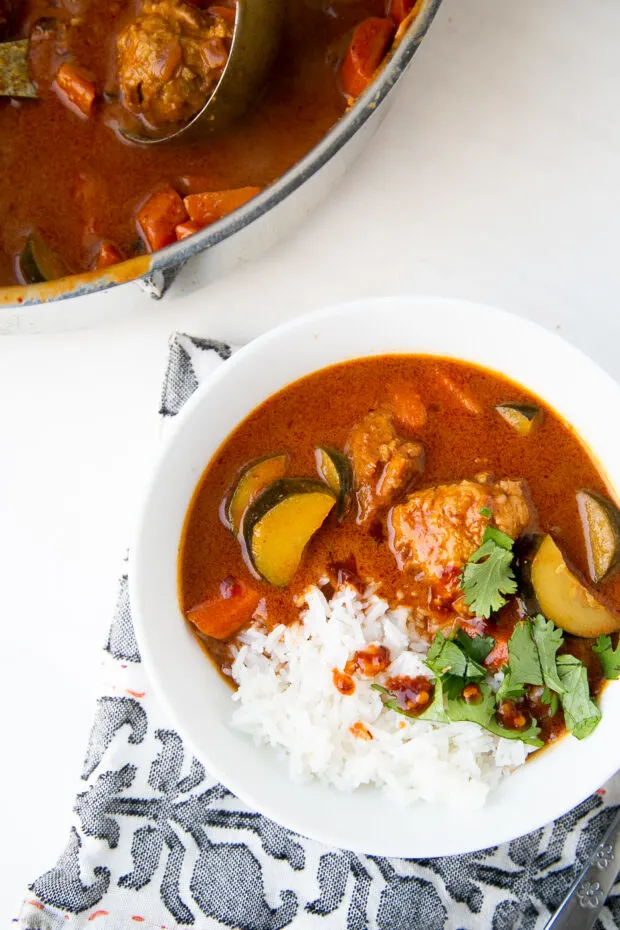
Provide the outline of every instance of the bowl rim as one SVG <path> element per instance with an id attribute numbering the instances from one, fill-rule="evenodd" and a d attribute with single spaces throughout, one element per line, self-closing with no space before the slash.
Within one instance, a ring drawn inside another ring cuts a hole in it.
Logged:
<path id="1" fill-rule="evenodd" d="M 561 816 L 595 791 L 620 768 L 620 744 L 613 746 L 611 721 L 620 717 L 620 685 L 609 684 L 602 697 L 603 719 L 597 731 L 582 744 L 570 737 L 524 768 L 530 770 L 551 757 L 562 757 L 561 769 L 571 764 L 574 776 L 549 793 L 545 807 L 538 804 L 535 815 L 527 810 L 507 823 L 500 818 L 506 783 L 515 783 L 525 770 L 518 771 L 493 792 L 484 810 L 496 816 L 472 836 L 460 827 L 457 837 L 377 836 L 363 841 L 334 822 L 317 824 L 316 816 L 309 813 L 314 803 L 295 805 L 248 783 L 247 773 L 231 772 L 201 741 L 199 729 L 183 717 L 178 693 L 173 694 L 163 677 L 170 654 L 164 653 L 148 626 L 145 587 L 153 570 L 144 549 L 154 529 L 153 508 L 169 486 L 169 468 L 173 469 L 177 446 L 203 406 L 207 411 L 210 397 L 237 378 L 237 373 L 288 340 L 319 333 L 326 323 L 366 314 L 367 319 L 377 313 L 383 322 L 390 313 L 396 318 L 416 319 L 414 311 L 431 310 L 438 343 L 448 344 L 445 328 L 436 323 L 462 319 L 461 337 L 470 325 L 487 324 L 494 331 L 485 352 L 497 337 L 519 333 L 523 345 L 531 339 L 535 361 L 543 350 L 560 360 L 568 388 L 568 376 L 579 370 L 581 378 L 572 377 L 572 391 L 591 381 L 620 400 L 620 386 L 592 360 L 557 335 L 527 319 L 480 304 L 443 298 L 398 296 L 366 299 L 328 307 L 281 324 L 242 348 L 203 382 L 188 400 L 165 436 L 145 494 L 134 545 L 130 551 L 130 598 L 139 648 L 157 697 L 193 752 L 205 763 L 210 773 L 252 808 L 288 828 L 319 841 L 366 854 L 411 857 L 441 856 L 467 853 L 512 840 Z M 620 441 L 612 446 L 616 458 L 600 453 L 598 445 L 591 447 L 588 436 L 576 428 L 573 418 L 568 418 L 613 486 L 620 488 Z M 451 809 L 417 802 L 406 810 L 452 813 Z M 566 753 L 565 747 L 587 745 L 590 740 L 593 750 L 586 759 L 573 749 Z M 364 788 L 352 793 L 358 797 L 380 797 L 378 789 Z M 264 750 L 255 747 L 248 736 L 241 735 L 249 748 L 247 761 Z M 425 352 L 472 361 L 467 352 Z M 394 353 L 380 350 L 344 356 L 340 359 Z M 286 380 L 282 385 L 335 362 L 330 361 Z M 247 414 L 261 404 L 272 390 L 247 405 Z M 534 390 L 564 418 L 568 417 L 545 394 Z M 292 792 L 300 790 L 286 773 L 286 763 L 279 759 Z M 209 460 L 205 460 L 194 473 L 197 484 Z M 531 391 L 530 380 L 507 375 Z M 506 358 L 514 352 L 512 338 L 502 352 Z M 224 440 L 244 417 L 240 417 L 223 433 Z M 328 791 L 342 798 L 352 797 L 329 787 Z M 417 354 L 411 349 L 400 349 L 400 354 Z M 214 455 L 222 442 L 211 443 Z M 272 764 L 278 755 L 268 750 Z M 175 624 L 181 615 L 177 602 Z M 201 660 L 207 668 L 208 663 L 201 651 Z"/>

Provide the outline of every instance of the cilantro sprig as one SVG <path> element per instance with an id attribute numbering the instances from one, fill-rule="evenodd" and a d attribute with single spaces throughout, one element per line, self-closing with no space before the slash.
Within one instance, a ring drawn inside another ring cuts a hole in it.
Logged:
<path id="1" fill-rule="evenodd" d="M 461 578 L 461 587 L 464 592 L 464 601 L 477 617 L 488 618 L 494 612 L 504 606 L 507 601 L 506 595 L 514 594 L 518 588 L 512 567 L 513 555 L 513 541 L 511 537 L 494 527 L 488 525 L 484 532 L 481 546 L 476 550 L 465 565 Z M 488 517 L 491 511 L 483 507 L 481 514 Z"/>
<path id="2" fill-rule="evenodd" d="M 509 676 L 512 685 L 530 685 L 539 686 L 543 685 L 543 677 L 539 655 L 539 651 L 532 635 L 532 624 L 528 619 L 517 622 L 508 643 L 509 667 Z"/>
<path id="3" fill-rule="evenodd" d="M 438 631 L 426 657 L 426 664 L 434 675 L 434 692 L 432 704 L 422 713 L 409 712 L 400 706 L 394 694 L 381 685 L 373 684 L 372 688 L 380 693 L 383 706 L 411 719 L 441 722 L 472 722 L 504 738 L 521 740 L 538 748 L 544 744 L 538 739 L 540 730 L 534 719 L 525 730 L 507 729 L 497 719 L 498 700 L 490 687 L 484 680 L 489 672 L 482 664 L 494 646 L 496 641 L 490 636 L 470 636 L 461 630 L 451 640 Z M 468 685 L 475 685 L 478 694 L 467 699 L 462 695 Z"/>
<path id="4" fill-rule="evenodd" d="M 571 655 L 567 654 L 557 657 L 557 668 L 564 689 L 564 693 L 561 700 L 567 729 L 571 731 L 576 738 L 582 739 L 591 734 L 601 719 L 601 712 L 599 708 L 592 700 L 590 696 L 586 666 L 578 659 Z"/>
<path id="5" fill-rule="evenodd" d="M 533 639 L 537 649 L 542 673 L 543 682 L 546 688 L 558 694 L 563 694 L 564 688 L 557 667 L 557 652 L 563 642 L 563 633 L 561 629 L 556 627 L 552 621 L 547 621 L 543 614 L 539 614 L 531 620 Z"/>
<path id="6" fill-rule="evenodd" d="M 445 676 L 462 679 L 466 681 L 475 681 L 484 679 L 487 673 L 485 669 L 481 664 L 493 647 L 495 641 L 488 637 L 476 637 L 476 640 L 485 640 L 481 645 L 473 645 L 475 640 L 460 630 L 454 640 L 446 638 L 441 632 L 437 633 L 426 656 L 426 663 L 436 676 Z"/>
<path id="7" fill-rule="evenodd" d="M 504 668 L 505 676 L 496 696 L 499 700 L 518 697 L 525 694 L 526 686 L 545 686 L 540 700 L 549 706 L 552 717 L 562 705 L 566 727 L 578 739 L 582 739 L 593 731 L 601 718 L 601 712 L 590 696 L 587 669 L 583 662 L 571 655 L 556 655 L 563 642 L 563 632 L 540 614 L 531 620 L 527 619 L 517 623 L 508 643 L 509 664 Z"/>
<path id="8" fill-rule="evenodd" d="M 612 642 L 611 637 L 605 635 L 598 638 L 596 643 L 593 647 L 593 651 L 599 658 L 604 676 L 609 680 L 614 680 L 620 678 L 620 642 L 614 651 L 612 647 Z"/>
<path id="9" fill-rule="evenodd" d="M 496 696 L 488 684 L 483 683 L 478 686 L 481 698 L 477 701 L 467 701 L 461 695 L 448 697 L 447 704 L 447 715 L 452 722 L 467 721 L 475 723 L 498 736 L 509 739 L 519 740 L 540 749 L 545 744 L 538 738 L 540 729 L 533 718 L 526 729 L 517 730 L 502 726 L 497 719 L 497 703 Z"/>
<path id="10" fill-rule="evenodd" d="M 563 631 L 539 614 L 532 619 L 518 621 L 508 642 L 509 663 L 505 670 L 505 678 L 500 690 L 513 692 L 526 685 L 542 686 L 561 695 L 564 690 L 556 666 L 556 654 L 563 641 Z"/>
<path id="11" fill-rule="evenodd" d="M 490 636 L 485 636 L 479 635 L 472 637 L 460 629 L 456 632 L 455 641 L 473 662 L 482 664 L 495 646 L 495 640 Z"/>
<path id="12" fill-rule="evenodd" d="M 373 684 L 372 688 L 380 692 L 383 706 L 410 718 L 446 722 L 472 722 L 503 738 L 520 740 L 537 748 L 544 745 L 539 738 L 540 728 L 533 716 L 525 729 L 509 729 L 498 720 L 498 711 L 503 700 L 517 700 L 525 696 L 529 686 L 544 687 L 540 702 L 549 705 L 549 714 L 554 717 L 561 704 L 567 728 L 578 740 L 588 736 L 596 727 L 601 717 L 600 709 L 590 696 L 587 669 L 583 662 L 571 654 L 556 655 L 563 643 L 563 632 L 541 614 L 533 618 L 518 621 L 508 642 L 508 663 L 504 668 L 504 678 L 496 694 L 485 680 L 488 671 L 483 664 L 496 642 L 491 636 L 470 636 L 461 630 L 450 639 L 437 632 L 426 656 L 426 664 L 435 677 L 433 701 L 422 714 L 410 712 L 400 706 L 394 694 L 381 685 Z M 620 646 L 613 651 L 609 637 L 600 637 L 595 648 L 607 673 L 620 677 Z M 475 686 L 467 695 L 467 686 Z"/>

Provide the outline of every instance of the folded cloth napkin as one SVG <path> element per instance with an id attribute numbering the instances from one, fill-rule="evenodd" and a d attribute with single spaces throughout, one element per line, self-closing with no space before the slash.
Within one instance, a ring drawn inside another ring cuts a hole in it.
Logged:
<path id="1" fill-rule="evenodd" d="M 23 930 L 73 930 L 92 925 L 93 930 L 122 930 L 136 923 L 161 930 L 183 927 L 253 930 L 367 930 L 541 930 L 560 902 L 587 856 L 596 848 L 620 801 L 620 776 L 555 823 L 501 847 L 456 857 L 412 861 L 366 856 L 324 846 L 281 827 L 248 808 L 219 783 L 187 751 L 179 734 L 170 727 L 150 688 L 134 636 L 128 593 L 128 578 L 124 574 L 104 655 L 105 687 L 98 701 L 68 842 L 56 865 L 31 884 L 17 922 Z M 171 340 L 160 410 L 163 420 L 175 416 L 202 380 L 231 354 L 230 346 L 177 333 Z M 620 882 L 595 927 L 607 930 L 620 927 Z"/>

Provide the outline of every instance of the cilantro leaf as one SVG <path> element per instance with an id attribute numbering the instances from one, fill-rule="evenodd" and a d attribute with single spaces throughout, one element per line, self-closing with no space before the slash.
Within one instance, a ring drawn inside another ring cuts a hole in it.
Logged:
<path id="1" fill-rule="evenodd" d="M 442 679 L 445 694 L 460 694 L 467 681 L 479 681 L 485 677 L 486 673 L 483 667 L 472 659 L 452 640 L 447 638 L 441 633 L 437 633 L 426 656 L 426 664 L 438 679 Z"/>
<path id="2" fill-rule="evenodd" d="M 467 683 L 466 679 L 462 677 L 458 677 L 454 675 L 449 674 L 442 677 L 444 692 L 447 698 L 459 697 Z M 477 683 L 482 680 L 480 676 L 477 680 L 469 679 L 469 683 Z"/>
<path id="3" fill-rule="evenodd" d="M 610 636 L 599 636 L 596 643 L 592 648 L 594 653 L 598 655 L 605 678 L 611 680 L 620 678 L 620 642 L 616 650 L 612 649 L 612 642 Z"/>
<path id="4" fill-rule="evenodd" d="M 446 638 L 442 633 L 438 632 L 433 640 L 426 657 L 426 664 L 438 677 L 447 673 L 464 678 L 468 662 L 466 654 L 453 641 Z"/>
<path id="5" fill-rule="evenodd" d="M 435 637 L 426 657 L 426 663 L 436 676 L 443 678 L 445 687 L 447 693 L 459 693 L 467 682 L 472 682 L 484 679 L 487 673 L 486 669 L 473 658 L 471 654 L 482 654 L 486 648 L 486 644 L 479 645 L 465 633 L 460 641 L 448 639 L 439 631 Z M 464 643 L 463 639 L 469 641 Z"/>
<path id="6" fill-rule="evenodd" d="M 484 683 L 478 686 L 481 693 L 481 699 L 477 702 L 468 702 L 460 695 L 447 698 L 446 711 L 449 719 L 454 722 L 468 721 L 473 722 L 485 728 L 495 713 L 496 707 L 495 696 L 488 684 Z"/>
<path id="7" fill-rule="evenodd" d="M 487 618 L 495 611 L 499 610 L 506 602 L 506 595 L 515 593 L 517 586 L 512 567 L 513 554 L 512 549 L 513 542 L 510 537 L 493 527 L 487 527 L 484 533 L 482 544 L 469 559 L 464 568 L 461 581 L 465 602 L 477 616 Z"/>
<path id="8" fill-rule="evenodd" d="M 564 689 L 559 677 L 556 664 L 556 654 L 563 641 L 563 631 L 555 626 L 552 621 L 547 621 L 543 615 L 539 614 L 532 621 L 532 633 L 534 642 L 537 648 L 544 685 L 559 694 L 563 693 Z"/>
<path id="9" fill-rule="evenodd" d="M 378 691 L 380 694 L 383 707 L 394 711 L 410 719 L 431 721 L 445 723 L 449 722 L 444 709 L 444 704 L 443 691 L 441 679 L 437 678 L 433 683 L 434 687 L 434 692 L 433 699 L 429 706 L 421 713 L 413 713 L 401 707 L 391 691 L 383 686 L 376 683 L 371 684 L 371 689 Z"/>
<path id="10" fill-rule="evenodd" d="M 462 630 L 459 630 L 456 635 L 455 641 L 466 654 L 470 658 L 477 663 L 482 664 L 489 654 L 495 645 L 495 641 L 492 637 L 479 635 L 472 637 Z"/>
<path id="11" fill-rule="evenodd" d="M 509 675 L 512 685 L 543 685 L 543 676 L 537 647 L 532 634 L 532 625 L 528 619 L 517 622 L 508 643 L 509 665 Z"/>
<path id="12" fill-rule="evenodd" d="M 536 747 L 544 745 L 537 737 L 540 731 L 534 719 L 525 730 L 511 730 L 499 724 L 496 714 L 500 693 L 496 696 L 488 684 L 483 681 L 488 672 L 477 659 L 484 660 L 495 644 L 493 637 L 471 636 L 460 630 L 454 640 L 448 639 L 441 632 L 437 633 L 426 656 L 426 663 L 435 676 L 433 701 L 422 713 L 413 713 L 400 706 L 395 695 L 382 685 L 374 683 L 370 687 L 380 693 L 383 706 L 411 719 L 440 722 L 461 721 L 473 722 L 501 737 L 520 740 Z M 468 683 L 476 683 L 480 691 L 480 701 L 469 702 L 463 698 L 463 690 Z M 509 693 L 511 697 L 518 697 L 525 693 L 523 686 L 518 683 Z M 506 680 L 510 677 L 509 669 L 505 666 Z"/>
<path id="13" fill-rule="evenodd" d="M 497 692 L 498 700 L 523 696 L 526 691 L 524 685 L 545 686 L 546 693 L 555 692 L 562 694 L 564 690 L 556 665 L 556 653 L 563 641 L 563 632 L 539 614 L 533 621 L 528 620 L 518 621 L 508 642 L 509 665 L 503 668 L 505 676 Z M 557 702 L 543 695 L 542 702 L 553 705 L 552 714 L 557 711 Z"/>
<path id="14" fill-rule="evenodd" d="M 510 666 L 507 665 L 503 667 L 504 677 L 496 693 L 497 702 L 508 699 L 515 699 L 526 695 L 526 689 L 523 683 L 513 680 L 511 673 Z"/>
<path id="15" fill-rule="evenodd" d="M 419 719 L 435 722 L 440 722 L 445 723 L 449 722 L 445 711 L 443 689 L 442 681 L 438 676 L 434 681 L 434 692 L 433 699 L 430 705 L 419 715 Z"/>
<path id="16" fill-rule="evenodd" d="M 541 702 L 549 706 L 549 715 L 554 716 L 558 712 L 559 706 L 559 698 L 557 693 L 546 686 L 541 698 Z"/>
<path id="17" fill-rule="evenodd" d="M 382 703 L 383 707 L 394 711 L 407 717 L 412 718 L 415 716 L 403 708 L 400 707 L 392 692 L 383 686 L 376 683 L 371 684 L 371 689 L 380 693 Z"/>
<path id="18" fill-rule="evenodd" d="M 490 520 L 493 516 L 493 510 L 485 506 L 483 506 L 480 510 L 480 515 Z"/>
<path id="19" fill-rule="evenodd" d="M 502 548 L 508 551 L 512 551 L 513 543 L 513 539 L 502 531 L 492 526 L 488 526 L 485 531 L 483 538 L 483 543 L 490 540 Z"/>
<path id="20" fill-rule="evenodd" d="M 557 659 L 557 669 L 564 691 L 561 698 L 566 727 L 579 740 L 591 734 L 598 724 L 601 718 L 601 712 L 598 706 L 591 700 L 586 666 L 578 659 L 571 655 L 560 655 Z"/>
<path id="21" fill-rule="evenodd" d="M 462 696 L 456 697 L 448 697 L 446 709 L 447 715 L 452 722 L 471 721 L 497 735 L 509 739 L 517 739 L 539 748 L 543 746 L 543 742 L 537 738 L 540 730 L 533 719 L 527 730 L 515 730 L 504 727 L 496 720 L 496 702 L 495 697 L 489 685 L 483 683 L 478 686 L 481 692 L 481 699 L 476 703 L 466 701 Z"/>
<path id="22" fill-rule="evenodd" d="M 541 729 L 537 724 L 535 718 L 532 718 L 528 727 L 524 730 L 514 730 L 501 726 L 494 718 L 490 721 L 486 728 L 491 732 L 505 739 L 513 739 L 521 741 L 536 748 L 542 748 L 545 742 L 539 739 Z"/>

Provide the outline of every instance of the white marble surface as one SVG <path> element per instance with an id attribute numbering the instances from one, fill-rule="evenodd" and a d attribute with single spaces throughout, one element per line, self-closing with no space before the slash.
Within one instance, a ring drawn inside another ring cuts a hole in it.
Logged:
<path id="1" fill-rule="evenodd" d="M 15 916 L 27 882 L 51 865 L 64 844 L 93 708 L 101 648 L 111 616 L 120 559 L 130 539 L 137 501 L 157 445 L 157 409 L 168 335 L 173 329 L 242 341 L 297 313 L 354 296 L 393 293 L 436 293 L 493 303 L 558 329 L 619 378 L 620 87 L 620 7 L 616 0 L 521 0 L 446 0 L 404 83 L 392 110 L 368 149 L 335 192 L 296 233 L 261 258 L 198 292 L 191 292 L 192 268 L 185 273 L 185 286 L 157 305 L 131 287 L 124 290 L 115 323 L 68 334 L 6 338 L 0 341 L 1 452 L 0 457 L 0 699 L 2 710 L 0 922 Z"/>

